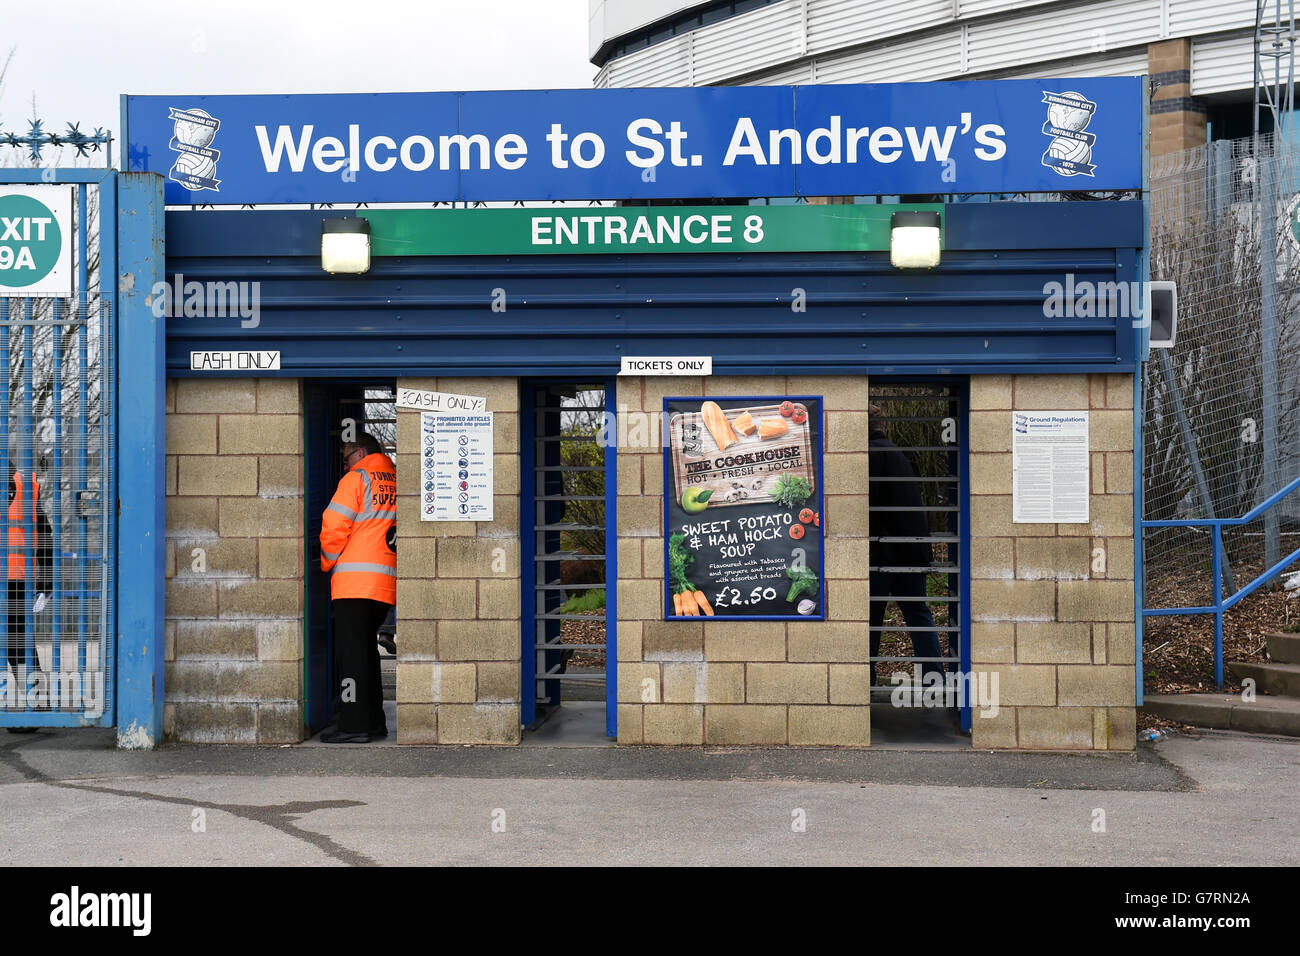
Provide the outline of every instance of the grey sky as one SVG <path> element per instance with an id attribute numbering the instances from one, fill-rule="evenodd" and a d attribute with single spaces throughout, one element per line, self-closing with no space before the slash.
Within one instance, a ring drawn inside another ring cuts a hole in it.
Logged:
<path id="1" fill-rule="evenodd" d="M 310 0 L 225 0 L 210 4 L 190 4 L 167 0 L 38 0 L 30 3 L 0 0 L 0 65 L 12 47 L 17 50 L 0 93 L 0 130 L 25 131 L 34 93 L 37 115 L 61 131 L 67 121 L 79 121 L 84 131 L 100 125 L 119 131 L 119 93 L 219 93 L 421 91 L 529 88 L 589 88 L 596 71 L 587 60 L 588 0 Z"/>

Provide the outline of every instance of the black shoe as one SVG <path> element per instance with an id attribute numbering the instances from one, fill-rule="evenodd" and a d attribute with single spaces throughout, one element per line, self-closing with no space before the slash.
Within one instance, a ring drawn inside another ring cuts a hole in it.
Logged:
<path id="1" fill-rule="evenodd" d="M 380 635 L 377 640 L 378 643 L 389 655 L 396 656 L 396 647 L 395 640 L 391 637 L 387 635 Z"/>
<path id="2" fill-rule="evenodd" d="M 365 743 L 370 742 L 371 738 L 370 734 L 366 732 L 347 732 L 336 730 L 322 732 L 320 736 L 321 741 L 327 743 Z"/>
<path id="3" fill-rule="evenodd" d="M 377 731 L 372 730 L 369 735 L 373 739 L 386 739 L 389 735 L 387 728 L 383 728 Z"/>

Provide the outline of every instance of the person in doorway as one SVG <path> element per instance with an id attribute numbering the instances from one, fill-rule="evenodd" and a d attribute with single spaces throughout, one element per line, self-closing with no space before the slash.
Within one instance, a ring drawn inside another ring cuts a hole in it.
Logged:
<path id="1" fill-rule="evenodd" d="M 883 622 L 889 601 L 878 598 L 895 598 L 909 631 L 915 657 L 940 658 L 942 654 L 932 614 L 925 600 L 914 600 L 926 596 L 927 568 L 932 564 L 932 547 L 928 541 L 874 541 L 871 546 L 872 570 L 870 577 L 870 655 L 878 657 Z M 884 411 L 875 403 L 869 406 L 869 500 L 871 508 L 918 509 L 923 505 L 920 483 L 910 461 L 889 438 L 880 420 Z M 870 533 L 873 538 L 924 538 L 931 535 L 925 512 L 918 510 L 887 510 L 870 513 Z M 943 675 L 943 663 L 922 663 L 922 678 L 932 672 Z M 876 667 L 873 661 L 870 671 L 872 685 L 876 685 Z"/>
<path id="2" fill-rule="evenodd" d="M 40 483 L 33 473 L 29 485 L 18 471 L 11 476 L 9 485 L 7 595 L 7 660 L 21 700 L 31 686 L 39 686 L 40 662 L 34 647 L 31 662 L 26 661 L 27 590 L 28 578 L 27 521 L 29 507 L 35 538 L 33 583 L 36 590 L 32 610 L 34 615 L 43 610 L 52 581 L 53 536 L 51 526 L 39 504 Z M 36 729 L 28 727 L 9 727 L 10 733 L 30 733 Z"/>
<path id="3" fill-rule="evenodd" d="M 396 602 L 396 468 L 374 437 L 364 432 L 342 446 L 346 472 L 322 518 L 320 538 L 322 570 L 331 573 L 331 594 L 340 703 L 336 730 L 321 733 L 321 741 L 332 743 L 362 743 L 387 736 L 377 638 L 378 631 Z"/>

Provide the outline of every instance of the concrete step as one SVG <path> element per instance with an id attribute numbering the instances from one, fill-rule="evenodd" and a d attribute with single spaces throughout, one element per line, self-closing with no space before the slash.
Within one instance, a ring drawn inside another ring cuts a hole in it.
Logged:
<path id="1" fill-rule="evenodd" d="M 1277 696 L 1300 698 L 1300 664 L 1276 663 L 1228 662 L 1227 667 L 1238 679 L 1253 678 L 1256 682 L 1256 689 Z"/>
<path id="2" fill-rule="evenodd" d="M 1277 632 L 1267 636 L 1267 646 L 1269 655 L 1273 661 L 1281 663 L 1300 664 L 1300 633 L 1287 633 Z"/>
<path id="3" fill-rule="evenodd" d="M 1300 737 L 1300 698 L 1257 696 L 1254 701 L 1244 702 L 1239 695 L 1202 694 L 1158 695 L 1146 694 L 1142 708 L 1161 717 L 1198 727 Z"/>

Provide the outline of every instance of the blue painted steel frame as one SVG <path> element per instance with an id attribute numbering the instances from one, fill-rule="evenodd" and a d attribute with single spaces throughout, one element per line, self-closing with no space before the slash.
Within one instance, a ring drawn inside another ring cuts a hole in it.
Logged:
<path id="1" fill-rule="evenodd" d="M 118 353 L 117 387 L 119 420 L 130 424 L 119 433 L 115 466 L 118 508 L 117 612 L 120 623 L 117 646 L 118 702 L 118 745 L 131 748 L 152 748 L 163 736 L 164 654 L 163 647 L 165 492 L 164 326 L 151 307 L 154 286 L 163 279 L 163 176 L 150 173 L 121 173 L 118 178 L 118 201 L 103 235 L 117 235 L 120 251 L 113 283 L 117 290 Z"/>
<path id="2" fill-rule="evenodd" d="M 765 402 L 770 400 L 803 402 L 818 401 L 819 423 L 817 457 L 817 514 L 824 512 L 824 491 L 825 417 L 824 396 L 816 395 L 769 395 L 743 396 L 730 395 L 704 396 L 722 401 L 738 401 Z M 668 559 L 669 519 L 671 476 L 669 447 L 665 439 L 662 455 L 663 483 L 664 490 L 663 501 L 664 531 L 662 544 L 665 570 L 663 583 L 661 612 L 664 620 L 682 621 L 695 619 L 681 615 L 669 615 L 667 611 L 672 602 Z M 824 530 L 819 528 L 821 538 L 819 543 L 821 555 L 822 598 L 819 615 L 725 615 L 722 619 L 729 621 L 827 621 L 829 596 L 825 581 L 826 541 Z M 667 437 L 669 403 L 676 402 L 694 402 L 702 396 L 664 397 L 662 408 L 663 434 Z"/>
<path id="3" fill-rule="evenodd" d="M 1210 526 L 1214 529 L 1212 559 L 1213 591 L 1213 603 L 1205 606 L 1151 609 L 1142 608 L 1142 616 L 1169 616 L 1199 614 L 1214 614 L 1214 631 L 1215 683 L 1221 687 L 1223 680 L 1223 615 L 1240 601 L 1271 580 L 1300 558 L 1300 548 L 1295 550 L 1227 598 L 1222 593 L 1222 572 L 1223 549 L 1221 530 L 1225 527 L 1243 525 L 1255 520 L 1283 499 L 1300 488 L 1298 477 L 1241 517 L 1233 518 L 1141 521 L 1141 528 Z"/>

